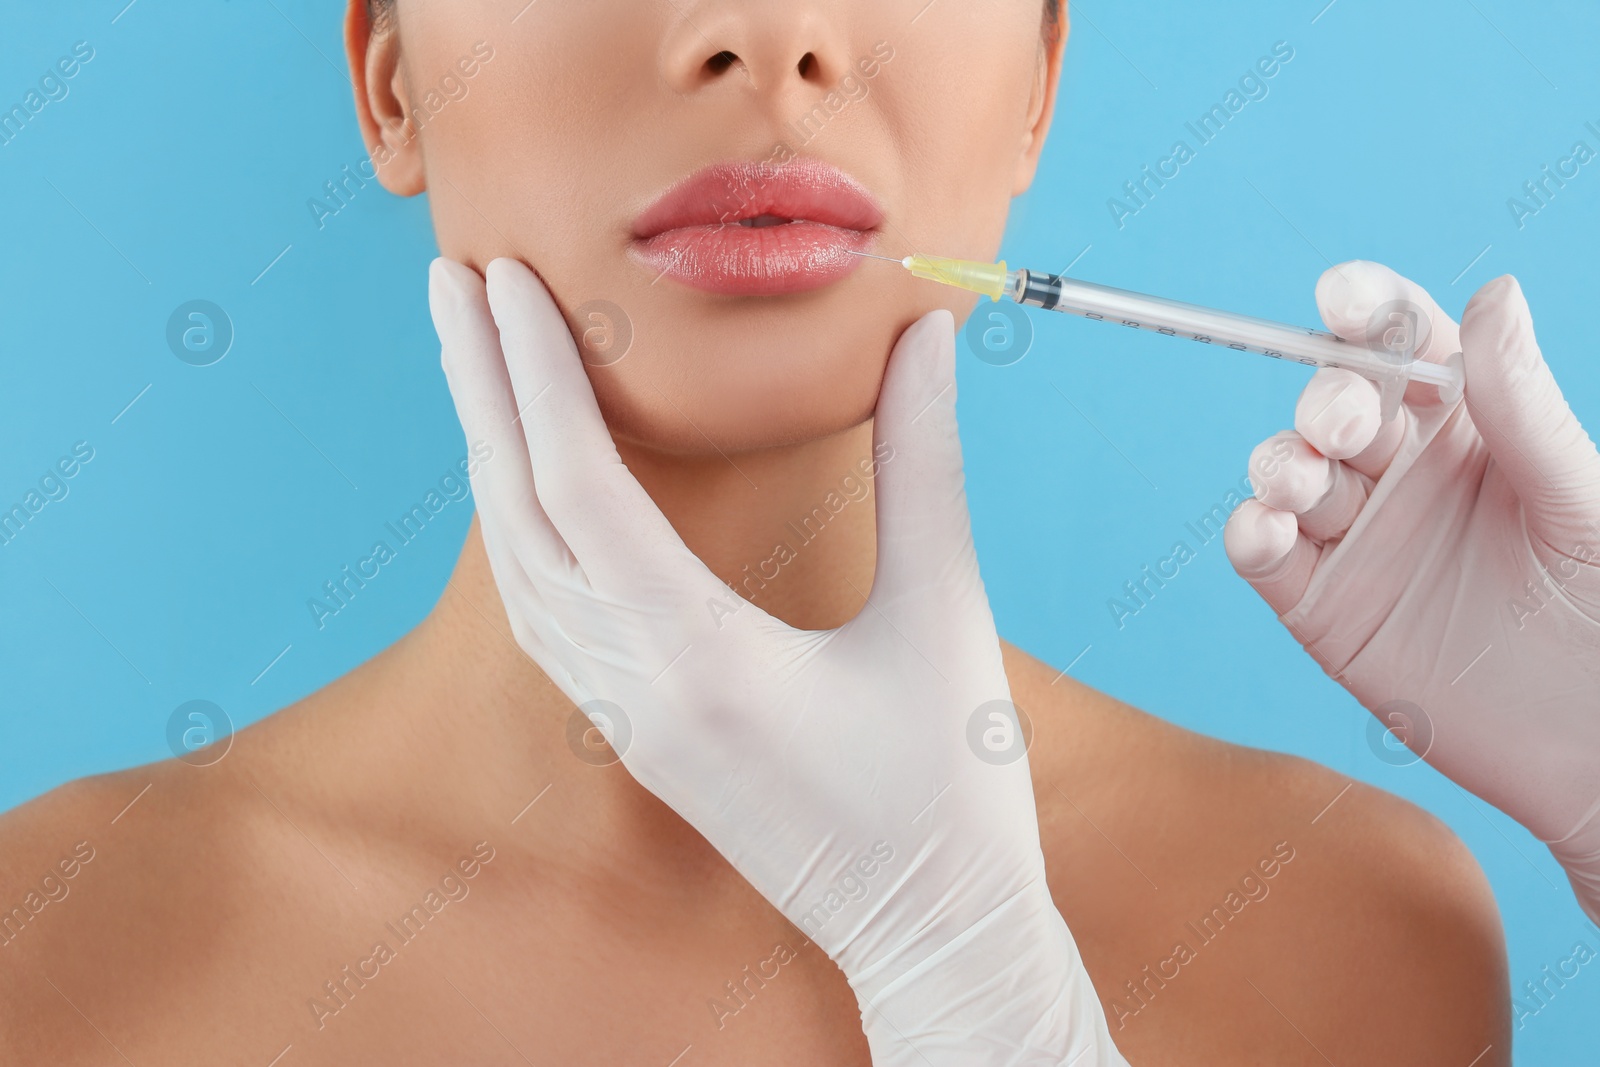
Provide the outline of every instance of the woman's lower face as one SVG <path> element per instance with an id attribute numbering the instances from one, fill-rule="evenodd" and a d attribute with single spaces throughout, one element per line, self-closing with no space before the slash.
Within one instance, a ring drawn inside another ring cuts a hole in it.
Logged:
<path id="1" fill-rule="evenodd" d="M 602 410 L 618 439 L 668 453 L 750 450 L 817 439 L 862 423 L 873 411 L 886 359 L 902 329 L 931 309 L 948 306 L 962 320 L 974 300 L 848 251 L 904 256 L 914 251 L 985 259 L 998 250 L 1010 200 L 1032 177 L 1031 137 L 1045 61 L 1040 0 L 699 0 L 606 0 L 518 5 L 496 0 L 396 0 L 389 29 L 399 53 L 401 93 L 415 129 L 388 133 L 394 153 L 419 153 L 441 253 L 480 268 L 498 256 L 518 257 L 539 272 L 579 338 Z"/>

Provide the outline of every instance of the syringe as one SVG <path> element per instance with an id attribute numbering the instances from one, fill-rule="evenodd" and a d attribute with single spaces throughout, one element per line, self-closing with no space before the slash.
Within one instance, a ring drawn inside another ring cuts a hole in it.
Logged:
<path id="1" fill-rule="evenodd" d="M 1415 308 L 1387 306 L 1368 332 L 1368 344 L 1348 341 L 1333 334 L 1025 269 L 1009 270 L 1004 260 L 994 264 L 916 254 L 900 260 L 858 252 L 852 254 L 899 263 L 918 277 L 988 295 L 995 301 L 1007 296 L 1016 303 L 1056 311 L 1313 366 L 1346 368 L 1378 384 L 1382 417 L 1387 420 L 1397 411 L 1408 381 L 1435 384 L 1448 402 L 1458 397 L 1464 385 L 1464 366 L 1459 351 L 1440 364 L 1417 359 L 1414 354 L 1428 325 Z"/>

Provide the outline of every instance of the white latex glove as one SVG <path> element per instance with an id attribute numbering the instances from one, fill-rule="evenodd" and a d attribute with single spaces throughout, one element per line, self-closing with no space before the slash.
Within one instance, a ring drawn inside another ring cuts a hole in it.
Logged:
<path id="1" fill-rule="evenodd" d="M 438 259 L 431 271 L 431 303 L 449 384 L 468 438 L 492 443 L 495 457 L 472 477 L 487 553 L 516 638 L 565 694 L 608 730 L 629 773 L 697 829 L 760 892 L 839 964 L 857 995 L 874 1063 L 882 1066 L 1122 1064 L 1075 944 L 1047 889 L 1027 758 L 995 766 L 969 747 L 969 720 L 988 702 L 1009 700 L 1008 685 L 970 534 L 955 416 L 953 319 L 934 311 L 905 332 L 890 359 L 875 422 L 877 474 L 878 566 L 868 602 L 856 618 L 834 631 L 797 631 L 738 598 L 691 553 L 618 456 L 565 321 L 539 280 L 522 264 L 502 258 L 488 265 L 487 282 L 461 264 Z M 983 728 L 1016 728 L 1012 719 L 979 719 Z"/>
<path id="2" fill-rule="evenodd" d="M 1399 299 L 1415 306 L 1428 320 L 1420 358 L 1437 362 L 1460 350 L 1466 365 L 1465 399 L 1446 404 L 1433 386 L 1411 385 L 1398 417 L 1382 424 L 1372 383 L 1346 370 L 1319 370 L 1298 401 L 1294 431 L 1267 440 L 1251 456 L 1258 499 L 1244 502 L 1231 518 L 1224 534 L 1229 557 L 1322 667 L 1436 769 L 1517 819 L 1552 848 L 1590 917 L 1600 922 L 1600 459 L 1542 359 L 1523 292 L 1510 275 L 1489 282 L 1469 301 L 1459 328 L 1420 287 L 1378 264 L 1345 262 L 1321 276 L 1316 297 L 1327 328 L 1350 340 L 1366 335 L 1374 312 Z"/>

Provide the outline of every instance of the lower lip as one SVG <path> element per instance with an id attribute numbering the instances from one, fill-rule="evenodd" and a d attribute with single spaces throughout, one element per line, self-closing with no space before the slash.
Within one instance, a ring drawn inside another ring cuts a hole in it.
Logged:
<path id="1" fill-rule="evenodd" d="M 849 253 L 868 250 L 875 237 L 875 233 L 804 221 L 796 221 L 773 226 L 754 227 L 737 224 L 724 224 L 684 227 L 632 242 L 632 254 L 661 277 L 668 277 L 699 290 L 723 295 L 778 295 L 818 289 L 844 277 L 858 267 L 861 258 Z"/>

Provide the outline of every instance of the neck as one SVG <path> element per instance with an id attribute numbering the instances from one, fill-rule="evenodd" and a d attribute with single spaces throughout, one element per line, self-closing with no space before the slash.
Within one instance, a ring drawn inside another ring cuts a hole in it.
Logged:
<path id="1" fill-rule="evenodd" d="M 619 442 L 619 452 L 632 472 L 695 555 L 740 596 L 799 629 L 827 629 L 839 626 L 860 611 L 871 584 L 875 560 L 875 506 L 872 494 L 872 427 L 870 422 L 823 439 L 763 451 L 689 456 L 668 455 Z M 472 599 L 479 628 L 486 622 L 509 634 L 509 625 L 492 581 L 478 523 L 475 519 L 449 584 L 451 589 Z M 449 592 L 429 624 L 450 631 L 459 629 L 459 611 L 449 610 Z"/>
<path id="2" fill-rule="evenodd" d="M 726 456 L 719 453 L 685 458 L 619 445 L 626 463 L 695 555 L 740 595 L 788 624 L 805 629 L 827 629 L 839 626 L 861 609 L 873 575 L 875 552 L 875 512 L 871 489 L 872 426 L 868 423 L 827 438 L 786 447 Z"/>
<path id="3" fill-rule="evenodd" d="M 705 844 L 618 766 L 597 769 L 574 757 L 567 737 L 574 706 L 518 646 L 496 589 L 476 518 L 446 590 L 426 621 L 386 655 L 388 691 L 409 717 L 406 736 L 425 736 L 429 780 L 470 780 L 476 789 L 492 788 L 496 811 L 550 783 L 553 788 L 541 808 L 550 827 L 587 828 L 589 860 L 638 868 L 647 853 L 681 864 L 691 841 Z M 784 449 L 684 458 L 619 446 L 627 464 L 692 550 L 715 574 L 750 601 L 788 624 L 809 629 L 838 627 L 860 610 L 872 580 L 875 556 L 875 513 L 871 485 L 872 426 L 868 423 L 832 437 Z M 537 822 L 530 817 L 517 824 L 520 832 Z M 385 713 L 392 726 L 396 707 L 392 702 Z"/>
<path id="4" fill-rule="evenodd" d="M 875 500 L 872 494 L 872 426 L 870 422 L 832 436 L 787 447 L 731 455 L 675 456 L 618 443 L 625 462 L 692 551 L 715 574 L 748 601 L 798 629 L 833 629 L 860 611 L 872 582 L 875 560 Z M 461 700 L 526 703 L 519 694 L 554 691 L 537 667 L 517 647 L 490 570 L 478 522 L 475 518 L 444 595 L 417 633 L 410 653 L 430 659 L 451 677 L 452 689 Z M 470 672 L 451 671 L 443 664 L 472 664 Z"/>

